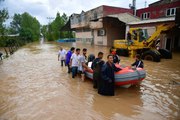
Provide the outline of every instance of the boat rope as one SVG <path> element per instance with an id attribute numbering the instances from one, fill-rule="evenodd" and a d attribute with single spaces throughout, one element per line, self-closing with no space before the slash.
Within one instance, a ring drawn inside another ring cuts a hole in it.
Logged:
<path id="1" fill-rule="evenodd" d="M 137 72 L 138 76 L 138 80 L 140 81 L 141 80 L 140 73 L 136 68 L 135 72 Z"/>

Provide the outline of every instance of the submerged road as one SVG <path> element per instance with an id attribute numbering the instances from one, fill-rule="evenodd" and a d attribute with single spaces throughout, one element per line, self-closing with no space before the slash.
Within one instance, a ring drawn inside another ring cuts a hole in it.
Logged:
<path id="1" fill-rule="evenodd" d="M 72 46 L 83 48 L 85 46 L 88 50 L 88 54 L 93 53 L 97 54 L 100 50 L 105 53 L 104 59 L 106 60 L 106 55 L 108 54 L 109 48 L 105 47 L 87 45 L 71 43 L 64 44 L 52 43 L 34 43 L 24 46 L 8 58 L 0 62 L 0 120 L 62 120 L 60 119 L 69 120 L 110 120 L 108 119 L 117 120 L 158 120 L 180 120 L 180 85 L 176 85 L 173 81 L 180 82 L 180 54 L 173 54 L 173 60 L 167 60 L 164 59 L 159 63 L 144 61 L 147 74 L 146 79 L 142 82 L 140 86 L 135 86 L 128 89 L 116 87 L 116 92 L 114 97 L 108 97 L 99 95 L 95 89 L 93 89 L 91 80 L 87 80 L 83 82 L 78 78 L 72 79 L 70 74 L 67 73 L 67 67 L 60 67 L 60 62 L 57 61 L 57 53 L 60 45 L 67 50 Z M 135 60 L 127 57 L 121 57 L 121 64 L 129 65 Z"/>

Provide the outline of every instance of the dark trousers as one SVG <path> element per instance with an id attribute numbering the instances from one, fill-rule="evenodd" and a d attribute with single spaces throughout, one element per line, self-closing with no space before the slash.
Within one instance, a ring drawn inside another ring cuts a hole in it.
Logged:
<path id="1" fill-rule="evenodd" d="M 74 78 L 77 74 L 78 67 L 73 66 L 72 69 L 72 78 Z"/>
<path id="2" fill-rule="evenodd" d="M 61 60 L 61 66 L 63 66 L 63 62 L 66 67 L 65 60 Z"/>
<path id="3" fill-rule="evenodd" d="M 0 51 L 0 57 L 2 61 L 2 55 L 3 55 Z"/>
<path id="4" fill-rule="evenodd" d="M 72 72 L 71 71 L 71 68 L 69 64 L 67 64 L 68 69 L 68 73 Z"/>
<path id="5" fill-rule="evenodd" d="M 98 88 L 98 84 L 100 79 L 101 79 L 100 74 L 100 72 L 94 71 L 93 74 L 93 88 Z"/>

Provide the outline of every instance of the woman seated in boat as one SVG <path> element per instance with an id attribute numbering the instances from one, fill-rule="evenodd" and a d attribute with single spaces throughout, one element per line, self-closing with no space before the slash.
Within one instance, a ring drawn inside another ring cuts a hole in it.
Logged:
<path id="1" fill-rule="evenodd" d="M 140 55 L 138 53 L 135 58 L 136 58 L 136 61 L 132 64 L 131 65 L 131 66 L 135 66 L 137 68 L 144 68 L 144 64 L 142 60 L 141 59 Z"/>

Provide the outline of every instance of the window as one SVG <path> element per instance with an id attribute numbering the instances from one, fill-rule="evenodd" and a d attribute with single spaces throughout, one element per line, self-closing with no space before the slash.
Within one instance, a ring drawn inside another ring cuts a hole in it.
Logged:
<path id="1" fill-rule="evenodd" d="M 95 12 L 94 15 L 94 19 L 97 19 L 97 12 Z"/>
<path id="2" fill-rule="evenodd" d="M 176 13 L 176 8 L 170 8 L 166 10 L 166 16 L 174 16 Z"/>
<path id="3" fill-rule="evenodd" d="M 142 20 L 143 19 L 149 19 L 150 17 L 150 13 L 148 12 L 144 13 L 141 15 Z"/>

